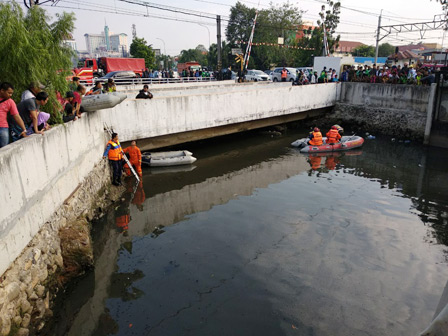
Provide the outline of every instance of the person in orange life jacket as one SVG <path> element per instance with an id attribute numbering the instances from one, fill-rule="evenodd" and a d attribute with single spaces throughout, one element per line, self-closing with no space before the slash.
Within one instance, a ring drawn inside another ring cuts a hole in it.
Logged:
<path id="1" fill-rule="evenodd" d="M 339 162 L 338 158 L 335 156 L 331 155 L 326 158 L 325 165 L 328 170 L 334 170 L 336 168 L 336 164 L 340 163 Z"/>
<path id="2" fill-rule="evenodd" d="M 281 72 L 281 80 L 282 82 L 286 82 L 288 72 L 284 66 Z"/>
<path id="3" fill-rule="evenodd" d="M 308 141 L 308 145 L 315 146 L 319 146 L 323 144 L 322 135 L 319 129 L 320 128 L 315 127 L 313 131 L 314 132 L 311 132 L 309 136 L 310 140 Z"/>
<path id="4" fill-rule="evenodd" d="M 321 165 L 322 157 L 318 156 L 309 156 L 309 162 L 312 169 L 313 170 L 317 170 L 319 169 Z"/>
<path id="5" fill-rule="evenodd" d="M 341 136 L 342 137 L 344 133 L 344 129 L 339 125 L 335 124 L 334 126 L 335 126 L 338 131 L 338 132 Z"/>
<path id="6" fill-rule="evenodd" d="M 336 126 L 332 126 L 330 130 L 327 132 L 326 137 L 327 135 L 327 139 L 326 143 L 329 144 L 333 144 L 338 143 L 338 142 L 341 138 L 341 136 L 338 131 Z"/>
<path id="7" fill-rule="evenodd" d="M 139 211 L 143 211 L 143 204 L 146 198 L 146 196 L 143 187 L 142 179 L 140 179 L 140 183 L 138 185 L 137 190 L 136 190 L 133 198 L 131 203 L 135 205 Z"/>
<path id="8" fill-rule="evenodd" d="M 113 180 L 112 184 L 117 186 L 121 184 L 122 166 L 122 157 L 123 159 L 122 149 L 120 143 L 118 139 L 118 134 L 113 132 L 111 139 L 108 143 L 105 151 L 102 158 L 108 158 L 113 170 Z"/>
<path id="9" fill-rule="evenodd" d="M 142 175 L 142 171 L 141 166 L 142 158 L 140 149 L 136 146 L 136 141 L 131 141 L 131 146 L 126 148 L 124 152 L 128 157 L 131 164 L 134 168 L 138 175 L 140 176 Z M 131 176 L 131 171 L 127 163 L 124 166 L 125 171 L 127 175 L 127 176 Z"/>

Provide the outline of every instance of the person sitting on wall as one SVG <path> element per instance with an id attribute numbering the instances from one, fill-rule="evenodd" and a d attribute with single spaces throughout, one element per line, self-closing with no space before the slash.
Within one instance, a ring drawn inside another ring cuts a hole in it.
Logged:
<path id="1" fill-rule="evenodd" d="M 35 98 L 38 93 L 41 92 L 42 89 L 44 89 L 44 86 L 38 82 L 31 82 L 28 87 L 28 89 L 23 92 L 21 96 L 21 102 L 28 99 L 33 98 Z"/>
<path id="2" fill-rule="evenodd" d="M 143 87 L 143 89 L 139 91 L 139 93 L 136 97 L 136 99 L 152 99 L 153 97 L 152 93 L 149 92 L 149 86 L 145 84 Z"/>
<path id="3" fill-rule="evenodd" d="M 111 92 L 116 92 L 116 86 L 113 79 L 111 78 L 109 78 L 108 81 L 104 87 L 104 92 L 108 93 Z"/>
<path id="4" fill-rule="evenodd" d="M 136 146 L 136 141 L 132 141 L 131 146 L 126 148 L 123 152 L 127 155 L 132 166 L 139 176 L 143 175 L 142 174 L 141 164 L 142 162 L 142 158 L 140 149 Z M 127 176 L 131 176 L 131 170 L 127 163 L 124 166 L 125 171 Z"/>
<path id="5" fill-rule="evenodd" d="M 66 93 L 65 100 L 66 101 L 64 105 L 63 115 L 63 119 L 64 123 L 71 121 L 77 120 L 77 115 L 76 117 L 74 106 L 73 108 L 74 93 L 70 91 Z"/>
<path id="6" fill-rule="evenodd" d="M 81 106 L 82 102 L 82 98 L 86 93 L 86 88 L 85 86 L 80 84 L 76 89 L 77 90 L 73 92 L 74 98 L 72 102 L 75 110 L 75 115 L 79 118 L 81 117 L 81 113 L 84 112 Z"/>
<path id="7" fill-rule="evenodd" d="M 19 127 L 18 131 L 20 137 L 27 137 L 27 131 L 24 123 L 18 111 L 15 102 L 11 98 L 14 91 L 13 85 L 7 82 L 0 83 L 0 149 L 8 144 L 9 144 L 9 131 L 8 115 Z"/>
<path id="8" fill-rule="evenodd" d="M 103 93 L 103 89 L 102 82 L 100 81 L 96 81 L 94 86 L 91 90 L 90 89 L 86 95 L 94 95 L 101 94 Z"/>
<path id="9" fill-rule="evenodd" d="M 112 133 L 111 139 L 108 143 L 105 151 L 103 155 L 104 160 L 107 157 L 112 167 L 113 173 L 113 180 L 112 184 L 116 186 L 121 185 L 122 167 L 122 163 L 123 155 L 121 146 L 118 137 L 118 133 Z"/>

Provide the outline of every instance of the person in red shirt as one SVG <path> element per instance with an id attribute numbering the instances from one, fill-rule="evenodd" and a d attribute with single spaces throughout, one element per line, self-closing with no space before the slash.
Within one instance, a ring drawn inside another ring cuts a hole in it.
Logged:
<path id="1" fill-rule="evenodd" d="M 26 137 L 27 130 L 23 121 L 18 112 L 15 102 L 11 98 L 14 91 L 13 85 L 7 82 L 0 83 L 0 148 L 6 146 L 9 142 L 9 133 L 8 114 L 10 115 L 22 130 L 21 137 Z"/>
<path id="2" fill-rule="evenodd" d="M 128 156 L 131 164 L 134 168 L 139 176 L 143 175 L 142 174 L 141 164 L 142 160 L 141 153 L 140 149 L 136 146 L 136 141 L 131 141 L 131 146 L 126 148 L 124 151 Z M 131 171 L 127 163 L 123 166 L 128 177 L 129 176 L 131 175 Z"/>
<path id="3" fill-rule="evenodd" d="M 73 92 L 74 96 L 74 98 L 72 102 L 74 106 L 75 109 L 74 114 L 79 118 L 81 117 L 81 113 L 82 95 L 83 97 L 86 93 L 86 91 L 87 91 L 85 86 L 80 84 L 79 86 L 78 84 L 76 91 Z"/>

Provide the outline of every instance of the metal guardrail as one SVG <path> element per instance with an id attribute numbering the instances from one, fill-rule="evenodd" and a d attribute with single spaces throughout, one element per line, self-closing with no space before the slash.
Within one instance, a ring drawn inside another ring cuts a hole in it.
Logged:
<path id="1" fill-rule="evenodd" d="M 126 85 L 140 85 L 149 84 L 147 85 L 156 84 L 182 83 L 190 83 L 207 82 L 216 81 L 216 78 L 212 77 L 183 77 L 181 78 L 132 78 L 118 79 L 114 79 L 115 85 L 119 86 Z M 84 85 L 89 86 L 94 85 L 86 81 L 80 81 Z M 104 84 L 108 81 L 101 79 L 102 83 Z M 95 80 L 100 80 L 99 78 Z"/>

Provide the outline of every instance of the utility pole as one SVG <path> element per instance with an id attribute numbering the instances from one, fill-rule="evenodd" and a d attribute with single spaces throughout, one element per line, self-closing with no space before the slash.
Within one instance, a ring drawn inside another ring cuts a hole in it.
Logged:
<path id="1" fill-rule="evenodd" d="M 375 59 L 375 64 L 377 64 L 378 55 L 379 47 L 380 36 L 381 22 L 382 13 L 383 9 L 382 8 L 378 21 L 377 33 L 376 42 Z"/>
<path id="2" fill-rule="evenodd" d="M 222 62 L 221 47 L 222 49 L 221 36 L 221 19 L 220 15 L 217 15 L 216 21 L 217 21 L 217 64 L 217 69 L 219 73 L 221 72 Z"/>

